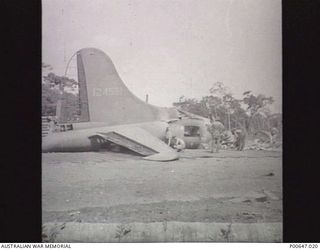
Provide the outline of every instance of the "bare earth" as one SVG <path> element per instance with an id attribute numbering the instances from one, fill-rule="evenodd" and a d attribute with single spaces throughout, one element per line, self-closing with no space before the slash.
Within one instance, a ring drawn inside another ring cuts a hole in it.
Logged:
<path id="1" fill-rule="evenodd" d="M 67 222 L 71 221 L 80 222 L 118 223 L 175 221 L 190 222 L 239 222 L 243 223 L 264 222 L 282 222 L 282 152 L 254 151 L 222 151 L 213 155 L 205 150 L 187 150 L 181 154 L 180 160 L 171 162 L 154 162 L 142 160 L 141 157 L 125 154 L 105 152 L 75 153 L 52 153 L 42 154 L 42 193 L 43 223 L 50 222 Z"/>

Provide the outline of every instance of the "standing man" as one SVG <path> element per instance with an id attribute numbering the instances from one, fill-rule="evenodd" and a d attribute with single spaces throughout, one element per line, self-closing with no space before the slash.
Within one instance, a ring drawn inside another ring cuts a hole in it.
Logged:
<path id="1" fill-rule="evenodd" d="M 271 144 L 274 144 L 278 138 L 279 136 L 279 132 L 277 128 L 273 127 L 271 130 L 271 135 L 272 139 Z"/>
<path id="2" fill-rule="evenodd" d="M 47 120 L 49 124 L 49 133 L 52 133 L 56 132 L 56 127 L 57 123 L 53 117 L 49 117 L 48 119 L 47 117 Z"/>
<path id="3" fill-rule="evenodd" d="M 223 131 L 224 133 L 225 128 L 224 126 L 219 119 L 219 117 L 218 116 L 215 120 L 211 115 L 210 120 L 210 125 L 208 126 L 208 130 L 211 135 L 211 153 L 215 152 L 218 153 L 221 146 L 221 138 Z"/>
<path id="4" fill-rule="evenodd" d="M 246 136 L 245 132 L 241 129 L 237 129 L 233 132 L 235 136 L 235 141 L 234 145 L 236 150 L 242 151 L 244 149 Z"/>
<path id="5" fill-rule="evenodd" d="M 170 146 L 171 145 L 172 135 L 171 131 L 169 127 L 169 125 L 166 129 L 166 134 L 165 134 L 167 145 Z"/>

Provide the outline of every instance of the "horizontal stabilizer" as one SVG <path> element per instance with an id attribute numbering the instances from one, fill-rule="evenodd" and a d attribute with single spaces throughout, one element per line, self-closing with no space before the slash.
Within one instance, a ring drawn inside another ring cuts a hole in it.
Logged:
<path id="1" fill-rule="evenodd" d="M 103 139 L 111 142 L 118 145 L 129 149 L 139 154 L 144 156 L 148 156 L 153 154 L 158 153 L 158 152 L 151 149 L 139 143 L 117 133 L 113 132 L 110 132 L 106 133 L 100 133 L 97 135 L 103 137 Z"/>
<path id="2" fill-rule="evenodd" d="M 121 146 L 129 149 L 141 155 L 146 156 L 143 158 L 147 160 L 160 161 L 166 161 L 177 160 L 179 157 L 177 152 L 167 145 L 162 141 L 145 130 L 138 127 L 126 127 L 124 128 L 116 128 L 112 131 L 106 133 L 104 132 L 98 132 L 96 135 L 101 137 L 105 140 L 107 140 Z"/>

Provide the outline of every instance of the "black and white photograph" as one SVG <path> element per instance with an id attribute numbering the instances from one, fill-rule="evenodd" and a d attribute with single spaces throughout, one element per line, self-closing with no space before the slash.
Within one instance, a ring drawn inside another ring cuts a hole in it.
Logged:
<path id="1" fill-rule="evenodd" d="M 42 184 L 42 241 L 51 243 L 68 242 L 72 243 L 177 242 L 283 242 L 282 123 L 282 18 L 281 0 L 46 0 L 42 0 L 42 59 L 41 92 L 42 150 L 41 154 Z"/>

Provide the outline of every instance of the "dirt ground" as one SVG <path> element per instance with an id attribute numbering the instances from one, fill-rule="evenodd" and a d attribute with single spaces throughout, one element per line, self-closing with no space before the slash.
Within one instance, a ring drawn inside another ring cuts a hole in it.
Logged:
<path id="1" fill-rule="evenodd" d="M 181 153 L 180 160 L 171 162 L 156 162 L 146 161 L 137 156 L 125 154 L 106 152 L 74 153 L 50 153 L 42 154 L 42 191 L 43 223 L 50 222 L 67 222 L 71 221 L 82 222 L 117 223 L 178 221 L 187 222 L 240 222 L 244 223 L 261 222 L 282 222 L 282 153 L 265 151 L 222 151 L 213 155 L 205 150 L 187 150 Z"/>

